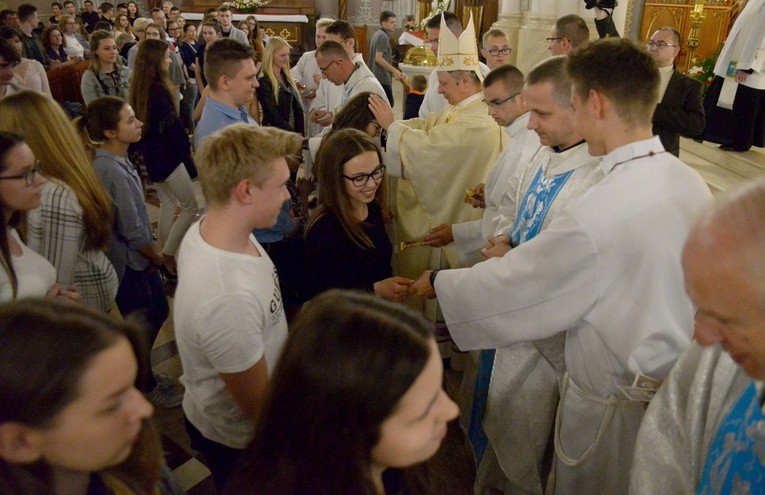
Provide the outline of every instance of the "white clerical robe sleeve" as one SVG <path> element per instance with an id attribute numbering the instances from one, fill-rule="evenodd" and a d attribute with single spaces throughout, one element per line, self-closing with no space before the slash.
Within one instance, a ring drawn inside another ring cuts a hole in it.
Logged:
<path id="1" fill-rule="evenodd" d="M 458 254 L 461 266 L 471 266 L 483 260 L 479 250 L 485 247 L 487 241 L 483 235 L 483 224 L 486 220 L 483 218 L 467 222 L 453 224 L 452 229 L 453 241 Z M 484 216 L 489 212 L 484 211 Z"/>
<path id="2" fill-rule="evenodd" d="M 387 131 L 387 135 L 385 155 L 386 172 L 390 175 L 396 177 L 404 177 L 403 169 L 401 159 L 400 137 L 403 129 L 423 129 L 426 122 L 422 119 L 410 119 L 405 121 L 394 121 L 389 127 Z"/>
<path id="3" fill-rule="evenodd" d="M 562 213 L 549 227 L 534 238 L 513 249 L 501 258 L 493 258 L 470 268 L 441 271 L 435 281 L 436 293 L 452 338 L 461 350 L 488 349 L 502 347 L 521 342 L 542 339 L 575 326 L 597 299 L 597 253 L 591 239 L 569 215 Z"/>

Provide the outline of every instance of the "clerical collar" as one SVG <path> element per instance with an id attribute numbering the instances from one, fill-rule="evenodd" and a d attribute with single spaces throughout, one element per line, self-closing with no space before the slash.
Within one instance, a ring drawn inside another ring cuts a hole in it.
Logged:
<path id="1" fill-rule="evenodd" d="M 509 125 L 505 126 L 505 130 L 508 135 L 512 137 L 514 136 L 523 130 L 527 129 L 529 118 L 529 114 L 530 113 L 526 112 L 518 117 L 512 122 Z"/>
<path id="2" fill-rule="evenodd" d="M 586 142 L 585 141 L 584 139 L 583 139 L 578 142 L 570 146 L 565 148 L 561 148 L 557 146 L 553 146 L 549 148 L 556 153 L 560 153 L 568 150 L 578 146 Z"/>
<path id="3" fill-rule="evenodd" d="M 454 106 L 454 107 L 458 109 L 462 109 L 466 107 L 470 104 L 479 99 L 483 99 L 483 93 L 479 91 L 479 92 L 471 96 L 466 98 Z"/>

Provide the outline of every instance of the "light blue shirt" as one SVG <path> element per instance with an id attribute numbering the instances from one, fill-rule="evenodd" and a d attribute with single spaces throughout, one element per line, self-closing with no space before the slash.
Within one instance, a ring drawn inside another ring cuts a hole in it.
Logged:
<path id="1" fill-rule="evenodd" d="M 252 118 L 244 107 L 237 109 L 233 108 L 215 100 L 212 96 L 208 96 L 199 122 L 197 125 L 194 138 L 195 149 L 198 149 L 203 138 L 212 133 L 234 124 L 241 123 L 247 123 L 257 126 L 257 122 Z"/>

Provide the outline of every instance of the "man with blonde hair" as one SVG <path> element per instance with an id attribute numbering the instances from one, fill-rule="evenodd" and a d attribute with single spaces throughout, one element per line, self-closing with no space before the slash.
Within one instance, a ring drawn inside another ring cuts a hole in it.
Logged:
<path id="1" fill-rule="evenodd" d="M 492 70 L 502 65 L 509 63 L 509 59 L 512 49 L 509 45 L 508 36 L 502 29 L 494 28 L 486 32 L 482 38 L 482 47 L 481 52 L 485 59 L 489 69 Z"/>
<path id="2" fill-rule="evenodd" d="M 207 202 L 207 214 L 189 229 L 181 245 L 178 260 L 180 277 L 175 296 L 174 315 L 176 340 L 183 368 L 185 426 L 191 439 L 191 446 L 205 456 L 219 493 L 226 485 L 233 467 L 253 434 L 255 413 L 263 402 L 269 379 L 287 336 L 287 326 L 276 270 L 271 260 L 252 233 L 253 229 L 273 227 L 284 202 L 290 198 L 286 185 L 290 174 L 286 158 L 295 155 L 301 146 L 299 136 L 274 128 L 262 128 L 240 123 L 229 126 L 203 140 L 195 156 L 201 186 Z"/>

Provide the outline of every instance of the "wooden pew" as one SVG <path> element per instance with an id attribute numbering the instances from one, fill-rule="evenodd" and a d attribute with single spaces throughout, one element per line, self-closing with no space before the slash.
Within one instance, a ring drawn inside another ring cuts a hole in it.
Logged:
<path id="1" fill-rule="evenodd" d="M 79 63 L 66 66 L 47 71 L 48 80 L 53 98 L 62 105 L 67 101 L 84 103 L 81 93 L 80 84 L 83 73 L 89 68 L 89 61 L 82 61 Z"/>

